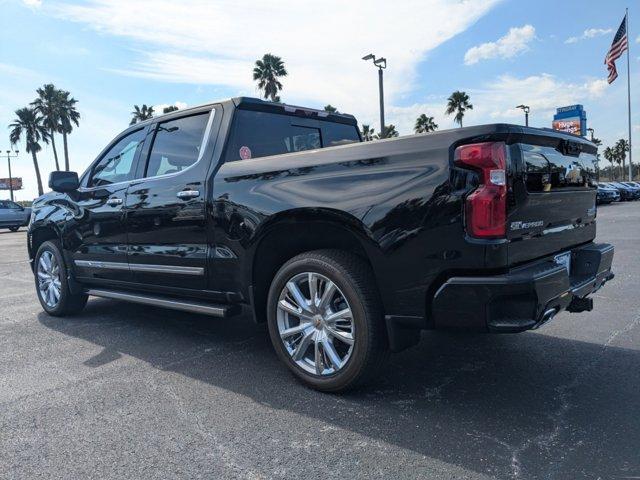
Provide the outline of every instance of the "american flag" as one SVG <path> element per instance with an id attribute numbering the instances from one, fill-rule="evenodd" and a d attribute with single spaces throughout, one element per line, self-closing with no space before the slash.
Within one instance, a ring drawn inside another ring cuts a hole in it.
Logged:
<path id="1" fill-rule="evenodd" d="M 615 62 L 628 47 L 628 42 L 626 29 L 627 19 L 626 14 L 615 36 L 611 46 L 605 58 L 604 62 L 607 66 L 609 73 L 607 80 L 610 85 L 618 76 Z"/>

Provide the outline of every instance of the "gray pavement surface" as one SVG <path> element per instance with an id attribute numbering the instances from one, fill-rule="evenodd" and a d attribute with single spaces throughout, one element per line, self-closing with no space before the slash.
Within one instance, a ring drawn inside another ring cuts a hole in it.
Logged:
<path id="1" fill-rule="evenodd" d="M 65 478 L 137 479 L 298 478 L 312 479 L 395 478 L 457 479 L 462 478 L 591 479 L 640 478 L 640 202 L 601 207 L 597 240 L 616 244 L 615 279 L 595 295 L 595 311 L 582 314 L 563 313 L 538 331 L 514 335 L 492 335 L 425 332 L 419 345 L 391 358 L 375 386 L 342 396 L 317 393 L 300 385 L 276 359 L 265 328 L 245 318 L 222 320 L 93 298 L 81 316 L 63 319 L 50 317 L 40 310 L 27 260 L 24 232 L 0 234 L 0 479 Z"/>

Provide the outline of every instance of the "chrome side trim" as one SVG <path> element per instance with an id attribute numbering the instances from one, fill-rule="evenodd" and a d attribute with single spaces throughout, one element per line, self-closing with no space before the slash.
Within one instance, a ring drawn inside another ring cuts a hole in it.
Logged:
<path id="1" fill-rule="evenodd" d="M 124 270 L 139 272 L 149 272 L 175 274 L 194 275 L 200 276 L 204 275 L 204 267 L 172 266 L 148 264 L 130 264 L 126 263 L 88 260 L 75 260 L 74 262 L 76 266 L 80 267 L 101 269 Z"/>
<path id="2" fill-rule="evenodd" d="M 154 306 L 183 311 L 202 314 L 219 317 L 226 317 L 228 310 L 227 306 L 219 306 L 196 302 L 191 302 L 180 300 L 173 300 L 152 296 L 124 292 L 95 289 L 90 289 L 85 292 L 89 295 L 103 298 L 107 298 Z"/>
<path id="3" fill-rule="evenodd" d="M 127 263 L 113 262 L 102 261 L 86 260 L 75 260 L 74 263 L 76 266 L 90 268 L 102 269 L 125 270 L 129 270 L 129 266 Z"/>
<path id="4" fill-rule="evenodd" d="M 153 272 L 174 274 L 197 275 L 201 276 L 204 275 L 204 267 L 172 266 L 159 265 L 145 264 L 129 264 L 129 268 L 131 271 L 144 272 Z"/>
<path id="5" fill-rule="evenodd" d="M 198 157 L 195 163 L 199 163 L 203 157 L 206 148 L 210 139 L 210 135 L 215 115 L 215 107 L 210 110 L 209 118 L 205 130 L 204 135 L 202 139 Z M 172 120 L 167 120 L 170 121 Z"/>

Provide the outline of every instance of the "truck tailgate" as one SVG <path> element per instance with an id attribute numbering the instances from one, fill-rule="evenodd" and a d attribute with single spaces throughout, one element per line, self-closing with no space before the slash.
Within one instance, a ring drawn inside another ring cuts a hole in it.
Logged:
<path id="1" fill-rule="evenodd" d="M 525 135 L 520 141 L 510 146 L 512 182 L 509 198 L 507 222 L 508 256 L 510 265 L 515 265 L 592 241 L 596 234 L 596 209 L 595 205 L 597 189 L 595 183 L 596 146 L 580 138 L 562 138 L 557 136 Z"/>

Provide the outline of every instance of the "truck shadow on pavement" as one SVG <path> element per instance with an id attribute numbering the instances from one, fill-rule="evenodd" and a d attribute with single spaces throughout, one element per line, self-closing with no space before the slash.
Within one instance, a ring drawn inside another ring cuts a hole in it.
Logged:
<path id="1" fill-rule="evenodd" d="M 540 332 L 515 335 L 492 335 L 425 332 L 419 346 L 392 356 L 375 385 L 344 395 L 321 394 L 299 384 L 274 355 L 266 328 L 243 317 L 224 320 L 98 299 L 91 300 L 81 316 L 60 319 L 41 313 L 38 321 L 52 330 L 99 345 L 103 351 L 91 358 L 78 358 L 78 363 L 93 369 L 117 361 L 124 355 L 135 357 L 160 370 L 169 371 L 246 396 L 267 408 L 293 412 L 364 436 L 379 445 L 391 444 L 490 476 L 535 478 L 540 477 L 577 478 L 576 472 L 588 472 L 589 478 L 640 475 L 640 410 L 640 351 L 553 337 Z"/>

